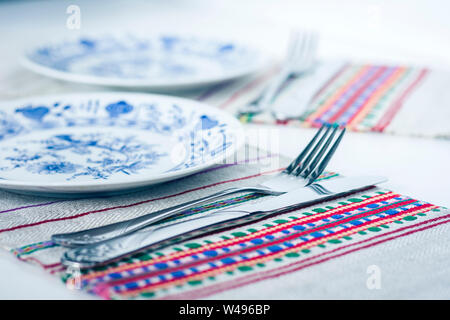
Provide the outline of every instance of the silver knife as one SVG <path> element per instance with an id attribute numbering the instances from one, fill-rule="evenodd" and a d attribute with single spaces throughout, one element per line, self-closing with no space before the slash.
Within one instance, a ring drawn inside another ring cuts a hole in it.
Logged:
<path id="1" fill-rule="evenodd" d="M 154 250 L 189 239 L 246 223 L 272 215 L 280 213 L 321 201 L 337 197 L 373 186 L 386 181 L 386 178 L 378 176 L 363 176 L 359 177 L 345 177 L 322 181 L 258 203 L 245 204 L 209 213 L 199 217 L 165 226 L 153 226 L 131 234 L 118 237 L 104 241 L 72 249 L 65 252 L 61 260 L 64 265 L 85 268 L 101 265 L 108 263 L 137 252 L 143 249 Z"/>

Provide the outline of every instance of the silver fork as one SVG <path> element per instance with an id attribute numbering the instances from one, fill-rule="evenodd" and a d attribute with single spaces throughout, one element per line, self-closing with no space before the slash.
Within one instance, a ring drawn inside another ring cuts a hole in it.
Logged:
<path id="1" fill-rule="evenodd" d="M 312 32 L 303 32 L 293 31 L 290 36 L 286 59 L 279 73 L 259 98 L 253 103 L 242 107 L 239 111 L 240 114 L 250 113 L 255 114 L 269 110 L 276 96 L 279 92 L 281 87 L 287 78 L 298 76 L 312 68 L 315 61 L 316 52 L 317 50 L 318 38 L 317 34 Z M 283 118 L 283 115 L 279 115 L 275 112 L 272 114 L 277 118 Z"/>
<path id="2" fill-rule="evenodd" d="M 338 125 L 324 124 L 318 131 L 309 143 L 295 159 L 282 172 L 258 185 L 247 187 L 235 187 L 220 191 L 211 195 L 139 217 L 132 219 L 78 232 L 62 234 L 56 234 L 52 236 L 52 241 L 61 245 L 70 247 L 86 245 L 106 240 L 131 233 L 162 220 L 171 217 L 197 205 L 213 201 L 227 195 L 242 192 L 250 192 L 268 195 L 279 195 L 298 188 L 312 184 L 323 172 L 338 146 L 345 132 L 345 127 L 341 132 L 332 145 L 331 144 L 339 128 Z"/>

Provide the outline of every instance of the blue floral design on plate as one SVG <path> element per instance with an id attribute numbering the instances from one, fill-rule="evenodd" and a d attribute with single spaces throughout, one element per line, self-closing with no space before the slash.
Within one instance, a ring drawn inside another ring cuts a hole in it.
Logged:
<path id="1" fill-rule="evenodd" d="M 223 121 L 217 115 L 221 112 L 203 107 L 195 102 L 170 97 L 139 94 L 126 94 L 107 93 L 103 94 L 89 94 L 58 96 L 45 102 L 45 98 L 33 103 L 21 103 L 16 106 L 10 104 L 0 111 L 0 175 L 2 181 L 14 181 L 18 177 L 44 185 L 47 180 L 61 183 L 75 181 L 132 181 L 146 177 L 151 180 L 162 175 L 178 176 L 188 169 L 201 168 L 234 146 L 233 139 L 236 133 L 229 127 L 230 120 Z M 173 156 L 174 145 L 181 145 L 182 155 L 178 158 Z"/>
<path id="2" fill-rule="evenodd" d="M 28 107 L 16 109 L 16 112 L 19 112 L 23 114 L 23 116 L 28 117 L 26 118 L 32 119 L 36 121 L 41 122 L 44 117 L 49 113 L 49 108 L 48 108 L 44 106 L 36 106 L 38 107 L 26 106 Z"/>
<path id="3" fill-rule="evenodd" d="M 258 70 L 264 65 L 265 59 L 255 50 L 245 46 L 223 41 L 176 35 L 144 36 L 127 34 L 123 35 L 113 35 L 82 37 L 74 40 L 55 43 L 41 46 L 26 54 L 27 61 L 26 65 L 35 71 L 68 80 L 101 84 L 131 86 L 145 84 L 151 86 L 167 86 L 221 81 L 250 73 Z M 44 67 L 53 72 L 45 72 Z M 129 80 L 137 80 L 130 84 Z"/>
<path id="4" fill-rule="evenodd" d="M 113 138 L 101 133 L 76 136 L 68 134 L 64 135 L 57 135 L 41 140 L 30 140 L 23 146 L 13 148 L 5 159 L 9 161 L 10 169 L 24 168 L 31 173 L 43 175 L 51 175 L 62 174 L 67 175 L 67 182 L 81 176 L 89 176 L 95 179 L 107 179 L 113 174 L 120 173 L 128 175 L 140 173 L 139 171 L 157 163 L 161 157 L 167 156 L 167 154 L 155 152 L 152 145 L 140 142 L 133 136 Z M 39 151 L 33 151 L 27 148 L 27 144 L 32 145 L 40 145 Z M 71 160 L 76 155 L 81 155 L 78 163 Z"/>

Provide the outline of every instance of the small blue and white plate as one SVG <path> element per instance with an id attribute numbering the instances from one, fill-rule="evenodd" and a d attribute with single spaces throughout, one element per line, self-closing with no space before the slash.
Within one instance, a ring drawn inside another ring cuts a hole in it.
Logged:
<path id="1" fill-rule="evenodd" d="M 228 80 L 249 74 L 258 70 L 265 66 L 267 61 L 258 51 L 242 44 L 217 40 L 204 39 L 190 36 L 164 35 L 139 37 L 135 35 L 127 34 L 110 36 L 94 36 L 84 37 L 47 44 L 33 49 L 25 54 L 23 61 L 24 66 L 40 74 L 68 81 L 107 86 L 130 87 L 164 90 L 175 90 L 196 87 Z"/>
<path id="2" fill-rule="evenodd" d="M 242 127 L 238 120 L 220 110 L 191 100 L 161 95 L 130 93 L 87 93 L 79 94 L 44 96 L 0 103 L 0 188 L 23 193 L 37 193 L 49 196 L 67 196 L 104 193 L 115 193 L 143 187 L 179 178 L 199 171 L 224 160 L 242 146 Z"/>

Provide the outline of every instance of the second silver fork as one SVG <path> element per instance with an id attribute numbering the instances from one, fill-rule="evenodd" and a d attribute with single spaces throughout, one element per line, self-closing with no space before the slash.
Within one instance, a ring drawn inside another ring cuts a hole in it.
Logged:
<path id="1" fill-rule="evenodd" d="M 285 120 L 283 115 L 278 113 L 274 110 L 272 110 L 272 105 L 281 88 L 287 79 L 291 77 L 298 77 L 314 67 L 318 41 L 318 35 L 313 32 L 303 32 L 293 31 L 290 35 L 286 58 L 279 73 L 275 77 L 257 100 L 250 104 L 241 107 L 239 111 L 240 114 L 255 114 L 270 110 L 275 118 L 281 120 Z"/>
<path id="2" fill-rule="evenodd" d="M 338 146 L 345 132 L 345 127 L 332 144 L 334 138 L 339 128 L 337 125 L 324 124 L 319 130 L 308 144 L 296 158 L 291 162 L 287 168 L 280 173 L 258 185 L 248 187 L 234 188 L 229 188 L 199 199 L 183 203 L 179 205 L 131 219 L 91 229 L 70 233 L 52 235 L 52 241 L 58 244 L 70 247 L 81 246 L 107 240 L 113 238 L 134 232 L 164 219 L 171 217 L 195 206 L 210 202 L 231 194 L 242 192 L 250 192 L 269 195 L 280 195 L 294 189 L 311 184 L 322 174 Z"/>

